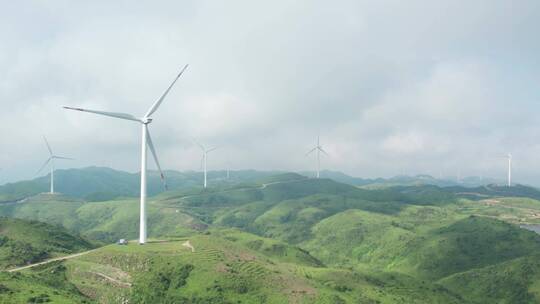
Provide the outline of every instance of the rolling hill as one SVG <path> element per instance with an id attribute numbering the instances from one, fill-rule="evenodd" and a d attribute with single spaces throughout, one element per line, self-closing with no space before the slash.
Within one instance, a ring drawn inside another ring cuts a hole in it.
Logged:
<path id="1" fill-rule="evenodd" d="M 40 284 L 30 288 L 39 290 L 39 296 L 46 299 L 60 295 L 64 297 L 62 303 L 76 303 L 95 301 L 102 303 L 121 303 L 127 301 L 131 303 L 319 303 L 323 304 L 346 303 L 467 303 L 464 299 L 441 286 L 428 282 L 422 282 L 395 274 L 387 277 L 376 273 L 370 274 L 325 266 L 307 252 L 296 247 L 236 230 L 211 229 L 207 233 L 165 242 L 151 242 L 142 247 L 134 243 L 126 246 L 110 245 L 83 256 L 71 259 L 61 264 L 55 263 L 26 270 L 4 286 L 11 294 L 0 293 L 0 300 L 8 299 L 13 303 L 24 303 L 33 293 L 22 282 L 40 279 Z"/>
<path id="2" fill-rule="evenodd" d="M 125 172 L 103 167 L 87 167 L 89 168 L 59 170 L 55 171 L 56 190 L 65 195 L 89 201 L 105 201 L 124 197 L 136 197 L 139 192 L 139 174 Z M 439 180 L 428 175 L 408 176 L 398 176 L 390 178 L 364 179 L 350 176 L 340 172 L 328 171 L 322 171 L 321 176 L 341 183 L 373 189 L 401 186 L 412 186 L 433 185 L 441 187 L 452 187 L 465 191 L 470 188 L 475 188 L 475 191 L 484 191 L 481 186 L 486 184 L 488 180 L 467 179 L 466 183 L 460 184 L 450 180 Z M 230 178 L 226 179 L 226 171 L 208 171 L 208 177 L 213 188 L 228 187 L 235 185 L 261 183 L 265 180 L 283 172 L 269 171 L 242 170 L 238 171 L 231 171 Z M 49 174 L 35 179 L 5 184 L 0 186 L 0 202 L 12 202 L 49 191 Z M 197 188 L 202 184 L 202 172 L 181 172 L 170 170 L 165 172 L 169 190 L 179 190 Z M 155 195 L 165 190 L 156 171 L 149 171 L 148 182 L 148 195 Z M 303 172 L 304 176 L 312 176 L 312 172 Z"/>
<path id="3" fill-rule="evenodd" d="M 459 187 L 472 188 L 490 184 L 498 184 L 505 183 L 498 180 L 489 178 L 482 178 L 473 176 L 464 178 L 458 182 L 456 179 L 446 177 L 436 178 L 430 175 L 422 174 L 410 176 L 411 175 L 399 175 L 387 178 L 363 178 L 351 176 L 338 171 L 324 170 L 320 172 L 320 177 L 331 179 L 342 183 L 369 188 L 379 188 L 399 186 L 411 186 L 432 185 L 440 187 L 450 187 L 455 186 Z M 310 171 L 300 173 L 306 176 L 315 176 L 315 173 Z"/>
<path id="4" fill-rule="evenodd" d="M 284 303 L 526 303 L 540 300 L 538 293 L 538 268 L 533 262 L 540 249 L 540 236 L 516 225 L 517 216 L 531 225 L 540 218 L 540 201 L 536 201 L 536 189 L 522 186 L 513 189 L 452 187 L 442 188 L 432 185 L 402 186 L 365 189 L 327 179 L 309 179 L 297 174 L 257 176 L 247 181 L 219 185 L 205 190 L 190 187 L 162 193 L 149 199 L 149 236 L 155 240 L 164 240 L 147 246 L 106 246 L 91 254 L 51 266 L 62 275 L 63 282 L 78 292 L 71 295 L 105 303 L 114 303 L 120 299 L 150 303 L 159 298 L 170 302 L 207 303 Z M 20 202 L 0 205 L 0 215 L 55 223 L 102 244 L 122 238 L 135 239 L 138 232 L 138 202 L 136 198 L 120 198 L 106 201 L 90 202 L 65 196 L 41 194 Z M 473 281 L 477 276 L 483 279 L 476 290 Z M 34 270 L 29 270 L 24 276 L 32 277 Z M 497 297 L 489 295 L 496 289 Z M 38 268 L 39 275 L 46 275 Z"/>
<path id="5" fill-rule="evenodd" d="M 122 197 L 133 197 L 138 196 L 140 179 L 139 173 L 130 173 L 103 167 L 90 167 L 79 169 L 55 170 L 55 190 L 65 195 L 90 201 L 104 201 Z M 49 191 L 49 185 L 50 177 L 47 175 L 30 180 L 11 183 L 0 186 L 0 202 L 10 202 L 20 200 L 30 196 Z M 215 187 L 251 182 L 276 174 L 276 172 L 263 172 L 251 170 L 231 171 L 230 178 L 226 179 L 226 171 L 209 171 L 208 177 Z M 181 172 L 169 170 L 164 172 L 166 176 L 169 189 L 174 190 L 193 188 L 202 185 L 202 172 Z M 158 172 L 149 171 L 148 178 L 148 195 L 155 195 L 164 191 Z"/>
<path id="6" fill-rule="evenodd" d="M 2 217 L 0 220 L 0 269 L 4 269 L 16 266 L 39 262 L 45 259 L 58 256 L 90 249 L 94 246 L 87 241 L 69 232 L 64 228 L 47 224 L 41 222 Z"/>

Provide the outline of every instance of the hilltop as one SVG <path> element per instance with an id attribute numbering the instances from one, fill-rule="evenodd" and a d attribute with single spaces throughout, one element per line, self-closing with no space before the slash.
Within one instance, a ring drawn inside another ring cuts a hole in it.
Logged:
<path id="1" fill-rule="evenodd" d="M 127 300 L 131 303 L 322 303 L 328 304 L 341 303 L 394 303 L 398 302 L 433 303 L 468 303 L 457 295 L 433 283 L 412 281 L 408 278 L 393 274 L 392 279 L 376 273 L 361 273 L 351 270 L 327 267 L 304 250 L 284 243 L 235 230 L 212 230 L 205 234 L 164 242 L 150 242 L 142 247 L 134 243 L 126 246 L 110 245 L 83 256 L 71 259 L 61 264 L 56 263 L 27 270 L 17 277 L 13 277 L 5 286 L 12 294 L 0 294 L 0 299 L 8 299 L 14 303 L 24 303 L 30 294 L 29 287 L 16 289 L 12 286 L 24 280 L 41 279 L 40 284 L 31 288 L 41 288 L 40 295 L 45 299 L 62 295 L 64 303 L 77 303 L 96 300 L 101 303 L 119 303 Z"/>

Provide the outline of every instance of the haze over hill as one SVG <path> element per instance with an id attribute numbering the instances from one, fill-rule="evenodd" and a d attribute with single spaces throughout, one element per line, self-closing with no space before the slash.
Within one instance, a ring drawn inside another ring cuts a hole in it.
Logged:
<path id="1" fill-rule="evenodd" d="M 108 200 L 121 197 L 133 197 L 139 194 L 140 177 L 138 173 L 130 173 L 103 167 L 90 167 L 79 169 L 67 169 L 57 170 L 55 174 L 56 191 L 65 195 L 91 201 L 97 201 Z M 391 178 L 366 179 L 349 176 L 340 172 L 323 170 L 320 176 L 352 185 L 375 188 L 379 187 L 415 185 L 435 185 L 443 187 L 453 186 L 464 187 L 474 187 L 494 183 L 494 180 L 467 178 L 461 182 L 445 179 L 437 179 L 427 175 L 415 176 L 398 176 Z M 0 186 L 0 202 L 16 201 L 30 196 L 49 191 L 49 184 L 50 174 L 35 179 L 4 184 Z M 226 171 L 209 171 L 208 175 L 211 182 L 215 187 L 246 183 L 252 183 L 277 173 L 276 171 L 241 170 L 243 171 L 231 171 L 229 179 L 226 178 Z M 182 172 L 167 170 L 166 174 L 168 189 L 175 190 L 200 187 L 202 183 L 202 172 Z M 155 195 L 165 190 L 157 172 L 150 170 L 148 182 L 148 191 L 150 195 Z M 313 176 L 314 172 L 301 172 L 306 176 Z"/>

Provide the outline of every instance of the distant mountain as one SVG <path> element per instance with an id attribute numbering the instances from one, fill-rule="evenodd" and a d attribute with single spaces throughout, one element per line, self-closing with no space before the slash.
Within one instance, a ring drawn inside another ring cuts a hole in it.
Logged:
<path id="1" fill-rule="evenodd" d="M 328 178 L 342 183 L 346 183 L 351 185 L 372 188 L 377 188 L 393 186 L 406 186 L 429 185 L 435 185 L 441 187 L 457 186 L 470 187 L 476 187 L 484 185 L 500 183 L 499 181 L 492 179 L 476 177 L 466 177 L 459 181 L 446 178 L 436 178 L 430 175 L 422 174 L 414 176 L 400 175 L 388 178 L 380 178 L 368 179 L 350 176 L 342 172 L 336 171 L 323 170 L 320 173 L 321 178 Z M 310 171 L 300 172 L 306 176 L 313 176 L 316 174 Z"/>
<path id="2" fill-rule="evenodd" d="M 511 187 L 492 184 L 483 186 L 471 188 L 459 187 L 460 186 L 448 187 L 444 190 L 452 192 L 461 196 L 467 197 L 471 199 L 482 199 L 488 197 L 525 197 L 540 200 L 540 190 L 536 188 L 530 186 L 522 185 L 518 184 Z"/>
<path id="3" fill-rule="evenodd" d="M 131 173 L 104 167 L 87 167 L 89 168 L 57 170 L 55 174 L 55 188 L 58 192 L 70 197 L 91 201 L 104 201 L 124 197 L 138 197 L 140 186 L 140 180 L 139 173 Z M 484 187 L 490 180 L 473 177 L 465 178 L 460 184 L 455 181 L 435 178 L 429 175 L 406 176 L 402 175 L 389 178 L 366 179 L 347 175 L 341 172 L 325 170 L 321 172 L 321 178 L 331 179 L 338 182 L 368 189 L 376 189 L 400 186 L 410 186 L 433 185 L 441 187 L 456 187 L 453 191 L 462 188 L 468 188 L 474 189 Z M 209 182 L 212 188 L 231 187 L 229 186 L 272 182 L 276 178 L 283 178 L 292 179 L 309 177 L 315 175 L 311 172 L 291 173 L 276 171 L 239 170 L 241 171 L 230 171 L 229 179 L 226 178 L 226 171 L 208 171 Z M 30 180 L 11 183 L 0 186 L 0 202 L 12 202 L 27 198 L 48 191 L 50 177 L 47 175 Z M 184 172 L 170 170 L 164 172 L 167 178 L 168 190 L 177 190 L 201 188 L 203 176 L 201 172 L 190 171 Z M 149 171 L 148 184 L 148 195 L 153 196 L 164 191 L 159 175 L 156 171 Z M 491 180 L 491 189 L 498 189 Z M 516 191 L 525 191 L 522 189 L 512 188 Z M 533 194 L 518 196 L 529 196 Z M 486 191 L 481 189 L 477 191 Z"/>
<path id="4" fill-rule="evenodd" d="M 140 173 L 130 173 L 103 167 L 87 167 L 89 168 L 59 170 L 55 171 L 55 190 L 68 196 L 93 201 L 102 201 L 122 197 L 133 197 L 138 195 L 140 190 Z M 50 176 L 46 175 L 32 180 L 10 183 L 0 186 L 0 202 L 17 201 L 49 190 Z M 227 185 L 255 181 L 276 174 L 276 172 L 263 172 L 252 170 L 230 171 L 230 178 L 226 179 L 226 171 L 209 171 L 208 177 L 212 186 Z M 166 176 L 169 191 L 196 187 L 200 187 L 203 178 L 202 173 L 193 171 L 181 172 L 169 170 L 164 172 Z M 151 196 L 162 192 L 164 188 L 156 171 L 149 171 L 148 182 L 148 194 Z"/>

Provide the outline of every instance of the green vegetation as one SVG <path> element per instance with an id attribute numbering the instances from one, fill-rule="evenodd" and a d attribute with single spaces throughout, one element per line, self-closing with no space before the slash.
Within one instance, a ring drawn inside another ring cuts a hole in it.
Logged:
<path id="1" fill-rule="evenodd" d="M 139 186 L 140 178 L 138 173 L 129 173 L 101 167 L 90 167 L 82 169 L 55 170 L 55 190 L 66 195 L 90 201 L 104 201 L 126 197 L 136 197 L 139 193 Z M 50 176 L 46 175 L 32 180 L 10 183 L 0 186 L 0 202 L 11 202 L 16 201 L 49 191 Z M 226 171 L 212 171 L 207 174 L 213 187 L 229 186 L 261 180 L 276 174 L 271 172 L 261 172 L 252 170 L 230 171 L 230 179 L 225 179 Z M 181 190 L 200 187 L 203 177 L 201 172 L 188 172 L 166 171 L 168 187 L 173 190 Z M 148 171 L 148 195 L 156 195 L 164 190 L 158 172 Z"/>
<path id="2" fill-rule="evenodd" d="M 93 301 L 82 294 L 79 291 L 75 286 L 67 280 L 66 273 L 66 267 L 60 263 L 56 262 L 47 265 L 34 268 L 31 272 L 23 273 L 0 273 L 0 303 L 20 304 L 33 303 L 53 303 L 68 304 L 93 303 Z"/>
<path id="3" fill-rule="evenodd" d="M 540 302 L 540 256 L 537 254 L 512 260 L 480 269 L 476 269 L 445 278 L 440 282 L 450 289 L 458 291 L 468 298 L 478 303 L 536 303 Z"/>
<path id="4" fill-rule="evenodd" d="M 163 243 L 152 243 L 142 246 L 134 244 L 123 246 L 111 245 L 66 263 L 70 275 L 78 278 L 74 284 L 88 296 L 102 302 L 128 297 L 135 303 L 357 303 L 392 303 L 403 301 L 410 303 L 463 303 L 463 299 L 438 285 L 397 274 L 385 275 L 361 273 L 353 270 L 325 267 L 307 253 L 288 245 L 236 230 L 218 231 L 216 236 L 213 229 L 209 235 L 199 235 L 188 238 L 195 251 L 185 246 L 185 240 Z M 103 278 L 107 278 L 109 284 L 103 284 Z M 281 249 L 273 250 L 279 244 Z M 127 281 L 133 284 L 130 289 Z"/>
<path id="5" fill-rule="evenodd" d="M 536 263 L 540 249 L 540 236 L 515 224 L 538 224 L 540 217 L 540 201 L 536 200 L 536 189 L 524 187 L 508 190 L 491 187 L 465 189 L 459 187 L 443 188 L 428 185 L 385 187 L 369 190 L 324 179 L 308 179 L 296 174 L 269 176 L 253 174 L 252 179 L 219 184 L 209 189 L 185 188 L 163 193 L 150 199 L 148 207 L 150 236 L 156 241 L 143 246 L 132 243 L 126 246 L 110 245 L 89 254 L 65 261 L 62 280 L 66 297 L 78 297 L 102 303 L 118 303 L 129 299 L 133 303 L 499 303 L 535 303 L 540 299 L 540 264 Z M 107 243 L 121 238 L 136 239 L 138 232 L 138 200 L 127 198 L 98 202 L 88 202 L 58 195 L 38 195 L 23 202 L 0 205 L 0 215 L 43 221 L 58 224 L 93 241 Z M 21 280 L 30 280 L 37 270 L 24 270 Z M 48 248 L 51 255 L 67 252 Z M 13 285 L 3 284 L 4 288 L 12 290 Z M 42 301 L 39 292 L 33 301 Z"/>
<path id="6" fill-rule="evenodd" d="M 90 249 L 93 245 L 81 238 L 73 235 L 65 229 L 61 227 L 49 225 L 41 222 L 16 219 L 0 218 L 0 269 L 33 263 L 52 257 L 68 254 Z"/>

